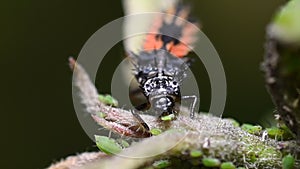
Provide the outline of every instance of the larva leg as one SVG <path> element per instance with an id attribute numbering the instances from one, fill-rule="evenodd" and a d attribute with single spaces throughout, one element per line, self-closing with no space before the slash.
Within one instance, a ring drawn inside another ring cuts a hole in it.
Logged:
<path id="1" fill-rule="evenodd" d="M 184 100 L 192 100 L 192 104 L 191 102 L 189 109 L 190 113 L 190 117 L 193 118 L 194 116 L 194 111 L 197 101 L 197 96 L 196 95 L 193 95 L 189 96 L 182 96 L 181 99 Z"/>
<path id="2" fill-rule="evenodd" d="M 131 110 L 131 112 L 134 117 L 143 127 L 148 134 L 150 130 L 150 129 L 148 125 L 146 123 L 140 116 L 140 115 L 133 110 Z"/>

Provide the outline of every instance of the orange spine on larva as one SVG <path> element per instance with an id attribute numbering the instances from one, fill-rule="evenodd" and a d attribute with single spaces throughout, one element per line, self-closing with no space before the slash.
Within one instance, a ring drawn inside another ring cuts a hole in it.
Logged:
<path id="1" fill-rule="evenodd" d="M 143 51 L 149 52 L 155 50 L 164 49 L 170 52 L 175 57 L 181 58 L 185 56 L 192 50 L 193 43 L 198 39 L 194 37 L 198 30 L 194 23 L 189 22 L 189 14 L 190 10 L 189 7 L 183 6 L 177 5 L 179 6 L 174 6 L 165 11 L 163 15 L 159 15 L 155 17 L 149 30 L 150 33 L 147 34 L 143 45 Z M 170 37 L 169 35 L 175 35 Z"/>

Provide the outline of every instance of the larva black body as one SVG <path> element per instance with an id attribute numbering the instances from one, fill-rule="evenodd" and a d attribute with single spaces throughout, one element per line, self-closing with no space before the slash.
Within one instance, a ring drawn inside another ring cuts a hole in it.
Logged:
<path id="1" fill-rule="evenodd" d="M 173 114 L 175 118 L 180 110 L 181 99 L 188 99 L 192 98 L 194 100 L 191 107 L 192 114 L 197 98 L 194 96 L 181 96 L 180 86 L 186 75 L 186 71 L 190 63 L 190 59 L 183 57 L 188 54 L 190 50 L 190 46 L 195 40 L 192 36 L 197 32 L 191 28 L 195 26 L 192 23 L 183 21 L 189 19 L 189 8 L 179 5 L 175 7 L 173 7 L 168 10 L 163 17 L 155 18 L 151 31 L 159 32 L 156 34 L 150 33 L 146 35 L 145 41 L 143 45 L 143 50 L 137 54 L 131 53 L 130 55 L 134 62 L 134 75 L 144 96 L 146 97 L 147 102 L 136 107 L 139 110 L 151 109 L 153 111 L 161 117 Z M 133 114 L 142 124 L 146 130 L 150 130 L 148 126 L 137 113 L 133 112 Z"/>

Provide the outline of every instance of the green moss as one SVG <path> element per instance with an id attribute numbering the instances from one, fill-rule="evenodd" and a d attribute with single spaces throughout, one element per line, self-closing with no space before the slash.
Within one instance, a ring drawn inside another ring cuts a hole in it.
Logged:
<path id="1" fill-rule="evenodd" d="M 278 150 L 277 150 L 273 147 L 270 147 L 266 148 L 262 148 L 262 150 L 259 154 L 260 157 L 265 157 L 269 156 L 273 154 L 278 154 Z"/>
<path id="2" fill-rule="evenodd" d="M 258 154 L 257 156 L 256 152 L 252 151 L 250 152 L 248 152 L 247 155 L 247 157 L 251 160 L 249 161 L 253 163 L 258 160 L 257 159 Z"/>

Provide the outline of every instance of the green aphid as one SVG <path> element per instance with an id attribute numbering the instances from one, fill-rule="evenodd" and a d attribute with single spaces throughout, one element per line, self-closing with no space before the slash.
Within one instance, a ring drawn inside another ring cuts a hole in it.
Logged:
<path id="1" fill-rule="evenodd" d="M 129 143 L 123 139 L 117 139 L 116 141 L 122 148 L 126 148 L 129 147 Z"/>
<path id="2" fill-rule="evenodd" d="M 279 140 L 286 140 L 293 139 L 295 136 L 294 135 L 286 125 L 282 125 L 278 128 L 279 127 L 266 128 L 269 137 L 272 138 Z"/>
<path id="3" fill-rule="evenodd" d="M 99 117 L 104 118 L 108 115 L 106 113 L 102 112 L 98 112 L 95 114 Z"/>
<path id="4" fill-rule="evenodd" d="M 175 115 L 173 114 L 169 114 L 171 115 L 163 116 L 162 115 L 161 120 L 164 121 L 170 121 L 174 119 L 175 117 Z"/>
<path id="5" fill-rule="evenodd" d="M 236 166 L 231 162 L 223 162 L 220 167 L 220 169 L 236 169 Z"/>
<path id="6" fill-rule="evenodd" d="M 163 169 L 168 167 L 171 166 L 171 162 L 168 160 L 158 160 L 160 161 L 155 161 L 152 165 L 154 168 L 159 169 Z"/>
<path id="7" fill-rule="evenodd" d="M 293 156 L 289 154 L 290 155 L 286 155 L 282 160 L 282 168 L 285 169 L 293 169 L 294 167 L 295 160 Z"/>
<path id="8" fill-rule="evenodd" d="M 262 129 L 262 127 L 258 125 L 244 124 L 241 126 L 242 130 L 246 131 L 251 134 L 259 135 L 261 133 Z"/>
<path id="9" fill-rule="evenodd" d="M 96 144 L 98 148 L 102 151 L 107 154 L 115 154 L 121 152 L 122 149 L 120 145 L 113 139 L 109 138 L 105 136 L 101 136 L 95 135 Z"/>
<path id="10" fill-rule="evenodd" d="M 198 150 L 193 150 L 190 152 L 190 156 L 194 158 L 201 157 L 203 155 L 202 151 Z"/>
<path id="11" fill-rule="evenodd" d="M 116 107 L 118 106 L 118 101 L 115 99 L 110 95 L 102 95 L 100 94 L 98 98 L 100 101 L 101 102 L 107 105 L 110 105 Z"/>
<path id="12" fill-rule="evenodd" d="M 276 127 L 271 127 L 273 128 L 266 128 L 266 130 L 268 134 L 269 137 L 274 139 L 277 138 L 275 139 L 281 140 L 283 136 L 284 132 L 285 131 L 281 129 Z"/>
<path id="13" fill-rule="evenodd" d="M 150 130 L 150 133 L 155 136 L 156 136 L 162 133 L 162 130 L 161 130 L 157 128 L 154 128 Z"/>
<path id="14" fill-rule="evenodd" d="M 230 120 L 228 121 L 232 122 L 233 126 L 238 127 L 240 126 L 239 122 L 238 122 L 234 119 L 230 118 L 226 118 L 226 120 Z"/>
<path id="15" fill-rule="evenodd" d="M 219 167 L 221 163 L 219 159 L 213 158 L 204 158 L 203 157 L 202 162 L 205 167 Z"/>

